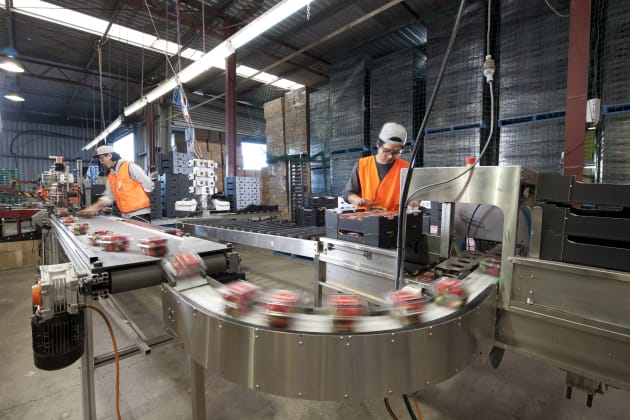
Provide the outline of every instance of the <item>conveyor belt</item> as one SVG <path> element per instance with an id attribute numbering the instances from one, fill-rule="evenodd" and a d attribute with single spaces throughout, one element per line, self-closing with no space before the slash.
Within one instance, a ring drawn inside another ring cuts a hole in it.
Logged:
<path id="1" fill-rule="evenodd" d="M 79 271 L 84 271 L 98 274 L 107 273 L 109 281 L 109 292 L 116 293 L 156 285 L 162 283 L 162 270 L 160 264 L 160 258 L 144 255 L 138 245 L 142 239 L 155 236 L 159 236 L 167 239 L 167 245 L 170 252 L 189 250 L 194 250 L 205 260 L 208 273 L 217 273 L 226 270 L 228 263 L 225 254 L 232 249 L 220 243 L 207 241 L 203 239 L 170 235 L 149 225 L 112 217 L 99 216 L 91 218 L 78 218 L 78 222 L 85 222 L 89 224 L 89 231 L 100 230 L 107 230 L 128 235 L 130 239 L 130 245 L 128 250 L 123 252 L 107 252 L 96 246 L 90 245 L 87 235 L 75 235 L 56 217 L 51 217 L 51 223 L 61 246 L 66 255 Z"/>
<path id="2" fill-rule="evenodd" d="M 423 316 L 423 323 L 415 327 L 406 328 L 396 319 L 388 315 L 357 317 L 355 332 L 348 334 L 331 332 L 332 322 L 329 316 L 321 314 L 296 314 L 290 330 L 282 330 L 269 327 L 264 313 L 254 312 L 239 319 L 225 314 L 223 301 L 217 291 L 207 284 L 192 287 L 163 285 L 163 313 L 165 325 L 182 343 L 194 360 L 202 366 L 233 382 L 258 390 L 278 395 L 315 400 L 359 401 L 412 392 L 445 380 L 463 369 L 482 353 L 489 351 L 493 341 L 496 301 L 496 278 L 475 272 L 465 280 L 471 299 L 465 307 L 458 311 L 430 304 Z"/>
<path id="3" fill-rule="evenodd" d="M 291 225 L 275 222 L 205 219 L 188 219 L 178 221 L 177 226 L 185 232 L 195 236 L 207 239 L 215 239 L 257 247 L 312 258 L 317 254 L 319 237 L 325 236 L 325 227 L 301 226 Z"/>

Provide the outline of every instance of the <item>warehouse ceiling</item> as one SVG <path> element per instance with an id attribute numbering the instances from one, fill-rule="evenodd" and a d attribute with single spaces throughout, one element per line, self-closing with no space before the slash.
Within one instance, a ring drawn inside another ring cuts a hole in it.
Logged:
<path id="1" fill-rule="evenodd" d="M 0 88 L 3 94 L 16 88 L 26 100 L 20 104 L 1 98 L 0 112 L 32 119 L 52 117 L 94 126 L 106 125 L 120 115 L 123 108 L 173 75 L 173 68 L 183 68 L 192 63 L 183 53 L 193 51 L 206 52 L 279 2 L 274 0 L 80 0 L 0 0 L 5 3 L 1 9 L 5 24 L 0 31 L 0 47 L 12 47 L 19 53 L 18 58 L 26 70 L 20 74 L 0 72 Z M 236 65 L 263 71 L 279 78 L 315 89 L 327 83 L 332 64 L 350 54 L 358 53 L 376 58 L 404 48 L 424 45 L 427 35 L 421 20 L 449 2 L 441 0 L 407 0 L 403 1 L 367 0 L 313 0 L 308 9 L 304 8 L 252 41 L 237 52 Z M 222 106 L 221 98 L 225 91 L 224 70 L 212 68 L 185 86 L 189 101 L 200 106 Z M 241 106 L 259 108 L 265 102 L 286 93 L 285 89 L 237 76 L 237 101 Z M 181 54 L 174 53 L 169 56 L 156 50 L 135 45 L 129 34 L 121 35 L 121 28 L 128 28 L 158 39 L 154 45 L 168 41 L 181 46 Z M 61 7 L 65 16 L 77 11 L 82 29 L 71 28 L 33 15 L 45 10 Z M 106 22 L 105 35 L 99 35 L 89 17 L 98 18 Z"/>

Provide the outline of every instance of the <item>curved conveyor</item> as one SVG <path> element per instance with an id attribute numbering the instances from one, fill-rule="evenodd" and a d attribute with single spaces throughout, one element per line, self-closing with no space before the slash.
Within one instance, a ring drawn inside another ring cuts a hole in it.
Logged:
<path id="1" fill-rule="evenodd" d="M 356 332 L 350 335 L 330 332 L 332 323 L 330 317 L 316 314 L 299 314 L 294 320 L 290 331 L 267 327 L 264 314 L 254 312 L 239 320 L 225 315 L 221 298 L 217 290 L 207 284 L 183 290 L 163 284 L 163 317 L 168 329 L 182 341 L 189 354 L 196 362 L 230 381 L 256 390 L 283 396 L 316 400 L 353 400 L 358 401 L 412 392 L 443 381 L 458 373 L 483 353 L 490 351 L 494 340 L 495 311 L 497 303 L 496 278 L 475 271 L 463 282 L 470 296 L 467 305 L 457 311 L 430 304 L 423 315 L 423 324 L 413 328 L 402 328 L 398 320 L 388 315 L 361 317 L 356 324 Z"/>

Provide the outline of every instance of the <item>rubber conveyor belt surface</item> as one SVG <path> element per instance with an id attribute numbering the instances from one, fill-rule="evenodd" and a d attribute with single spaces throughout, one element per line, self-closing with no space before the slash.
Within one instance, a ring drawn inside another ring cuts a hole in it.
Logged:
<path id="1" fill-rule="evenodd" d="M 193 237 L 180 237 L 166 233 L 149 225 L 114 217 L 99 216 L 90 218 L 77 218 L 77 223 L 89 223 L 88 233 L 98 230 L 110 231 L 114 233 L 121 233 L 129 236 L 129 250 L 121 252 L 105 252 L 100 246 L 90 245 L 88 235 L 73 235 L 70 227 L 66 227 L 59 219 L 54 219 L 53 225 L 60 235 L 69 240 L 63 244 L 71 249 L 63 249 L 67 253 L 72 253 L 82 259 L 92 272 L 108 272 L 110 281 L 110 292 L 115 293 L 156 285 L 162 282 L 162 269 L 160 263 L 161 258 L 144 255 L 139 246 L 141 240 L 157 236 L 167 239 L 167 246 L 170 253 L 189 250 L 194 250 L 204 259 L 208 272 L 220 272 L 226 269 L 227 265 L 225 252 L 232 250 L 225 245 Z"/>

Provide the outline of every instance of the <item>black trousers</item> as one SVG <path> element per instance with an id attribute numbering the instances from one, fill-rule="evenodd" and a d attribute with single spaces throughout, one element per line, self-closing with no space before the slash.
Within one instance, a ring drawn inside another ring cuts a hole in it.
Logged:
<path id="1" fill-rule="evenodd" d="M 149 214 L 141 214 L 143 215 L 138 215 L 130 217 L 129 219 L 143 222 L 148 223 L 150 224 L 151 220 L 151 215 Z"/>

